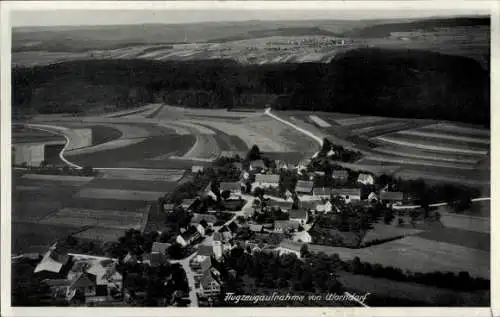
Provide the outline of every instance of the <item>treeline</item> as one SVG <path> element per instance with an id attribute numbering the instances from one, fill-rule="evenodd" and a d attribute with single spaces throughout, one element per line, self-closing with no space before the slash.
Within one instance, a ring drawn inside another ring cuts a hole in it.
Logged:
<path id="1" fill-rule="evenodd" d="M 173 102 L 171 95 L 179 96 L 180 92 L 194 92 L 208 96 L 194 98 L 188 93 L 184 94 L 191 100 L 188 105 L 208 108 L 247 107 L 248 95 L 266 95 L 274 97 L 268 100 L 275 109 L 335 111 L 394 117 L 428 118 L 459 121 L 489 126 L 490 119 L 489 100 L 489 74 L 475 61 L 468 58 L 415 50 L 397 50 L 365 48 L 348 51 L 338 56 L 330 63 L 292 63 L 257 65 L 244 65 L 228 60 L 170 61 L 126 60 L 101 60 L 75 61 L 30 68 L 14 68 L 12 76 L 13 88 L 13 107 L 19 109 L 32 108 L 45 113 L 55 112 L 55 105 L 64 107 L 78 103 L 83 107 L 111 104 L 124 107 L 163 99 Z M 177 103 L 182 104 L 181 98 L 177 98 Z M 68 87 L 72 93 L 64 93 Z"/>

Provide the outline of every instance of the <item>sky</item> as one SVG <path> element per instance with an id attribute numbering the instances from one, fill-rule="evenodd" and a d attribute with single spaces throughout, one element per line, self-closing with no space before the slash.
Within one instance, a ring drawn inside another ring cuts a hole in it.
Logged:
<path id="1" fill-rule="evenodd" d="M 12 27 L 29 26 L 66 26 L 105 25 L 160 23 L 172 24 L 223 21 L 274 20 L 304 20 L 327 19 L 370 19 L 393 18 L 411 18 L 441 16 L 472 15 L 487 14 L 488 10 L 475 8 L 474 9 L 457 6 L 453 8 L 427 9 L 423 6 L 415 6 L 416 0 L 412 6 L 400 9 L 396 6 L 386 6 L 382 9 L 361 7 L 356 9 L 331 6 L 324 8 L 318 6 L 314 9 L 308 8 L 302 8 L 290 9 L 291 4 L 287 8 L 279 8 L 263 10 L 250 6 L 243 9 L 234 6 L 230 8 L 212 7 L 208 9 L 199 9 L 203 6 L 196 6 L 189 10 L 160 7 L 154 10 L 136 10 L 137 6 L 123 10 L 47 10 L 42 7 L 29 11 L 11 11 L 11 23 Z"/>

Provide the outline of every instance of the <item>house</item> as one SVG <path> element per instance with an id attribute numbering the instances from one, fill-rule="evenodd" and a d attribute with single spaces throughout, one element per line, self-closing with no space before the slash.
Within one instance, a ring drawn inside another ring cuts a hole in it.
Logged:
<path id="1" fill-rule="evenodd" d="M 361 173 L 358 176 L 357 182 L 366 186 L 375 184 L 374 183 L 374 179 L 372 175 L 371 174 Z"/>
<path id="2" fill-rule="evenodd" d="M 403 193 L 401 192 L 395 192 L 381 191 L 380 194 L 380 200 L 385 203 L 402 203 L 403 199 Z"/>
<path id="3" fill-rule="evenodd" d="M 305 209 L 293 209 L 288 212 L 289 214 L 289 220 L 291 221 L 295 221 L 302 225 L 303 225 L 307 222 L 308 218 L 308 211 Z"/>
<path id="4" fill-rule="evenodd" d="M 177 236 L 176 241 L 178 243 L 182 246 L 185 247 L 190 244 L 191 244 L 197 240 L 202 237 L 197 227 L 193 226 L 190 226 L 186 231 Z"/>
<path id="5" fill-rule="evenodd" d="M 279 255 L 288 254 L 294 254 L 299 258 L 301 257 L 300 253 L 303 243 L 293 242 L 295 241 L 289 240 L 283 240 L 275 250 L 279 252 Z"/>
<path id="6" fill-rule="evenodd" d="M 301 243 L 312 243 L 312 238 L 310 234 L 307 231 L 303 230 L 304 231 L 295 232 L 293 235 L 292 239 L 294 242 Z"/>
<path id="7" fill-rule="evenodd" d="M 204 167 L 199 165 L 193 165 L 191 169 L 192 173 L 200 173 L 204 171 Z"/>
<path id="8" fill-rule="evenodd" d="M 275 160 L 276 169 L 281 170 L 289 170 L 290 165 L 291 166 L 293 167 L 293 164 L 289 164 L 282 160 Z"/>
<path id="9" fill-rule="evenodd" d="M 368 201 L 371 202 L 378 202 L 378 198 L 376 194 L 373 192 L 371 192 L 368 196 Z"/>
<path id="10" fill-rule="evenodd" d="M 263 225 L 253 224 L 249 224 L 249 230 L 252 232 L 262 232 L 263 228 Z"/>
<path id="11" fill-rule="evenodd" d="M 42 258 L 42 259 L 34 269 L 34 273 L 46 277 L 54 278 L 57 277 L 64 276 L 72 265 L 71 257 L 68 255 L 66 250 L 62 248 L 56 244 L 52 245 Z"/>
<path id="12" fill-rule="evenodd" d="M 280 177 L 280 175 L 276 174 L 256 174 L 255 177 L 255 186 L 258 187 L 265 188 L 272 187 L 274 188 L 279 187 Z"/>
<path id="13" fill-rule="evenodd" d="M 116 262 L 109 260 L 97 260 L 90 263 L 92 264 L 87 268 L 87 273 L 91 274 L 96 276 L 97 293 L 100 294 L 101 293 L 99 290 L 104 287 L 107 289 L 106 296 L 113 296 L 115 293 L 118 297 L 122 289 L 123 285 L 123 277 L 121 273 L 119 273 L 116 267 Z"/>
<path id="14" fill-rule="evenodd" d="M 336 182 L 340 182 L 341 183 L 347 181 L 349 177 L 349 174 L 347 170 L 333 170 L 332 173 L 332 180 L 333 178 Z"/>
<path id="15" fill-rule="evenodd" d="M 308 195 L 312 194 L 314 182 L 310 181 L 308 181 L 298 180 L 295 188 L 295 192 L 298 194 L 304 194 Z"/>
<path id="16" fill-rule="evenodd" d="M 325 203 L 321 204 L 317 204 L 315 210 L 318 212 L 322 212 L 327 213 L 332 211 L 333 207 L 332 202 L 331 204 L 330 200 L 327 200 Z"/>
<path id="17" fill-rule="evenodd" d="M 192 258 L 189 263 L 190 268 L 191 268 L 196 275 L 200 276 L 204 274 L 212 265 L 210 256 L 202 255 L 197 254 L 197 255 Z"/>
<path id="18" fill-rule="evenodd" d="M 191 199 L 184 199 L 181 203 L 181 207 L 185 210 L 192 210 L 196 208 L 199 205 L 200 201 L 198 198 L 195 198 Z"/>
<path id="19" fill-rule="evenodd" d="M 286 220 L 277 220 L 275 221 L 274 222 L 274 231 L 277 232 L 287 232 L 287 231 L 291 232 L 295 231 L 299 228 L 300 224 L 300 223 L 296 221 Z"/>
<path id="20" fill-rule="evenodd" d="M 287 189 L 284 194 L 286 200 L 290 200 L 293 199 L 293 193 L 289 190 Z"/>
<path id="21" fill-rule="evenodd" d="M 123 262 L 129 264 L 134 264 L 138 262 L 137 257 L 129 252 L 129 254 L 128 252 L 124 258 L 123 257 Z"/>
<path id="22" fill-rule="evenodd" d="M 200 255 L 207 256 L 209 257 L 214 256 L 214 252 L 212 246 L 204 245 L 199 245 L 197 254 Z"/>
<path id="23" fill-rule="evenodd" d="M 239 171 L 243 170 L 243 164 L 240 162 L 233 162 L 232 165 L 233 168 L 239 170 Z"/>
<path id="24" fill-rule="evenodd" d="M 340 196 L 346 200 L 347 201 L 357 200 L 361 200 L 361 189 L 357 188 L 349 188 L 341 187 L 339 188 L 333 188 L 332 191 L 332 195 L 335 196 Z"/>
<path id="25" fill-rule="evenodd" d="M 214 277 L 214 272 L 210 271 L 212 270 L 207 270 L 203 275 L 200 280 L 200 284 L 199 293 L 202 297 L 215 297 L 219 295 L 221 290 L 221 285 L 219 281 Z"/>
<path id="26" fill-rule="evenodd" d="M 170 213 L 174 211 L 175 205 L 171 203 L 167 203 L 163 204 L 163 211 L 166 213 Z"/>
<path id="27" fill-rule="evenodd" d="M 297 169 L 299 173 L 303 170 L 307 170 L 308 167 L 310 163 L 310 160 L 307 159 L 299 161 L 296 165 L 296 169 Z"/>
<path id="28" fill-rule="evenodd" d="M 325 172 L 323 171 L 314 171 L 314 173 L 313 171 L 314 175 L 319 177 L 323 177 L 325 176 Z"/>
<path id="29" fill-rule="evenodd" d="M 263 160 L 255 160 L 250 162 L 249 170 L 257 172 L 265 170 L 266 168 L 265 164 Z"/>
<path id="30" fill-rule="evenodd" d="M 219 230 L 218 232 L 221 234 L 222 240 L 220 241 L 227 241 L 231 240 L 233 236 L 233 232 L 231 231 L 227 225 L 223 225 Z"/>
<path id="31" fill-rule="evenodd" d="M 205 228 L 200 224 L 195 224 L 194 226 L 199 234 L 200 234 L 201 237 L 205 236 Z"/>
<path id="32" fill-rule="evenodd" d="M 221 182 L 220 185 L 220 192 L 228 191 L 233 195 L 241 196 L 242 192 L 242 187 L 240 182 Z"/>
<path id="33" fill-rule="evenodd" d="M 200 224 L 202 220 L 206 221 L 208 225 L 208 227 L 212 227 L 214 223 L 218 222 L 217 221 L 217 217 L 215 215 L 211 214 L 207 214 L 193 213 L 193 216 L 191 220 L 191 224 Z"/>
<path id="34" fill-rule="evenodd" d="M 314 187 L 313 190 L 313 195 L 314 197 L 323 198 L 327 199 L 331 197 L 332 188 L 328 187 Z"/>
<path id="35" fill-rule="evenodd" d="M 271 207 L 277 207 L 281 209 L 282 211 L 287 212 L 292 209 L 293 203 L 293 201 L 279 201 L 271 200 L 268 202 L 268 206 Z"/>
<path id="36" fill-rule="evenodd" d="M 170 243 L 154 242 L 153 242 L 152 246 L 151 253 L 157 253 L 164 254 L 168 251 L 167 250 L 171 245 Z"/>

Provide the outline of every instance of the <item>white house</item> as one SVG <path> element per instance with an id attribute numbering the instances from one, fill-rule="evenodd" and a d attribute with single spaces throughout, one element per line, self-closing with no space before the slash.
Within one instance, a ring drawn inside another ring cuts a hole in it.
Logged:
<path id="1" fill-rule="evenodd" d="M 292 238 L 294 242 L 303 243 L 312 243 L 312 238 L 311 236 L 307 231 L 303 230 L 304 231 L 300 231 L 293 234 L 293 238 Z"/>
<path id="2" fill-rule="evenodd" d="M 370 174 L 360 173 L 358 176 L 357 182 L 364 185 L 373 185 L 374 183 L 374 179 L 372 175 Z"/>

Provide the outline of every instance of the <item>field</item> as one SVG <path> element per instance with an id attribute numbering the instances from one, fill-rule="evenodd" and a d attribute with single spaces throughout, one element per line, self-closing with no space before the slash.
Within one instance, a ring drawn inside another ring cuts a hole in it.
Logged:
<path id="1" fill-rule="evenodd" d="M 452 300 L 456 306 L 487 306 L 490 301 L 488 292 L 478 292 L 474 293 L 462 292 L 458 292 L 429 286 L 413 283 L 393 281 L 382 278 L 376 278 L 362 275 L 358 275 L 342 272 L 339 275 L 339 281 L 344 285 L 352 292 L 354 291 L 359 294 L 369 293 L 375 296 L 403 299 L 404 300 L 424 302 L 431 304 L 440 303 L 442 299 L 448 301 Z M 370 294 L 367 298 L 367 304 L 370 305 Z"/>
<path id="2" fill-rule="evenodd" d="M 360 151 L 364 156 L 350 168 L 356 169 L 358 165 L 374 172 L 391 170 L 391 174 L 404 178 L 423 178 L 431 182 L 441 182 L 466 183 L 473 186 L 481 186 L 489 184 L 489 164 L 484 163 L 488 158 L 490 151 L 490 132 L 482 127 L 463 124 L 420 119 L 410 119 L 390 118 L 339 113 L 326 113 L 320 112 L 315 114 L 330 126 L 315 123 L 307 112 L 293 111 L 277 111 L 278 116 L 289 120 L 318 136 L 329 138 L 333 143 Z"/>
<path id="3" fill-rule="evenodd" d="M 314 252 L 324 252 L 330 254 L 336 253 L 343 259 L 352 259 L 357 256 L 363 261 L 389 266 L 397 267 L 403 270 L 408 270 L 418 272 L 448 271 L 457 273 L 464 270 L 469 272 L 471 276 L 482 277 L 488 279 L 490 278 L 490 253 L 486 251 L 466 247 L 454 244 L 438 241 L 430 240 L 415 236 L 410 236 L 405 238 L 382 244 L 360 249 L 352 249 L 314 245 L 310 245 L 309 249 Z"/>
<path id="4" fill-rule="evenodd" d="M 19 172 L 13 173 L 12 243 L 13 253 L 30 252 L 44 252 L 48 246 L 59 239 L 74 233 L 77 237 L 99 241 L 115 241 L 126 229 L 133 228 L 144 230 L 148 219 L 149 208 L 161 196 L 171 191 L 182 177 L 185 172 L 178 170 L 137 171 L 107 170 L 100 175 L 94 178 L 41 175 L 30 175 Z"/>

